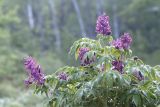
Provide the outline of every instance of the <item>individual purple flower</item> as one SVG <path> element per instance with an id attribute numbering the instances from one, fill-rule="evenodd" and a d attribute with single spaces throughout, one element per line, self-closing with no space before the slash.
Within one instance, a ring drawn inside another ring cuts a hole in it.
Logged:
<path id="1" fill-rule="evenodd" d="M 89 56 L 85 57 L 85 54 L 90 51 L 90 49 L 86 47 L 82 47 L 84 48 L 80 48 L 79 51 L 79 56 L 80 62 L 82 66 L 86 66 L 89 65 L 95 61 L 95 54 L 92 58 L 88 58 L 88 57 Z"/>
<path id="2" fill-rule="evenodd" d="M 104 14 L 100 16 L 99 16 L 96 23 L 96 31 L 98 34 L 109 35 L 111 34 L 111 28 L 109 22 L 109 16 L 107 16 Z"/>
<path id="3" fill-rule="evenodd" d="M 144 80 L 144 77 L 140 71 L 136 70 L 134 70 L 133 74 L 139 81 Z"/>
<path id="4" fill-rule="evenodd" d="M 116 49 L 122 49 L 123 47 L 122 48 L 122 43 L 120 39 L 116 39 L 118 40 L 114 40 L 113 39 L 112 44 Z"/>
<path id="5" fill-rule="evenodd" d="M 58 74 L 58 78 L 61 80 L 68 80 L 68 76 L 67 73 L 63 72 L 61 72 Z"/>
<path id="6" fill-rule="evenodd" d="M 113 68 L 111 69 L 119 71 L 122 75 L 123 72 L 124 64 L 121 60 L 113 60 L 112 63 Z"/>
<path id="7" fill-rule="evenodd" d="M 45 76 L 40 67 L 40 65 L 38 65 L 35 59 L 30 56 L 29 56 L 25 58 L 24 59 L 24 65 L 27 72 L 29 76 L 28 79 L 25 80 L 25 83 L 27 86 L 34 83 L 37 85 L 43 85 L 45 81 Z"/>
<path id="8" fill-rule="evenodd" d="M 128 49 L 130 46 L 132 42 L 132 39 L 129 33 L 123 33 L 125 34 L 121 36 L 120 41 L 121 39 L 123 49 Z"/>

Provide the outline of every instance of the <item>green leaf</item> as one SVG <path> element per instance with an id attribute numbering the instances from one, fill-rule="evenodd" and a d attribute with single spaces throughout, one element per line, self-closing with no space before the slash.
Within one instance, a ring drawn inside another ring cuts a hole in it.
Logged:
<path id="1" fill-rule="evenodd" d="M 134 103 L 136 106 L 137 107 L 142 107 L 140 106 L 142 101 L 141 100 L 141 99 L 139 95 L 133 95 L 132 99 Z"/>
<path id="2" fill-rule="evenodd" d="M 124 82 L 128 85 L 130 85 L 131 81 L 131 78 L 126 74 L 123 75 Z"/>
<path id="3" fill-rule="evenodd" d="M 151 75 L 153 80 L 156 80 L 156 76 L 155 71 L 154 69 L 151 69 Z"/>
<path id="4" fill-rule="evenodd" d="M 75 53 L 75 59 L 77 60 L 79 56 L 79 50 L 77 49 Z"/>
<path id="5" fill-rule="evenodd" d="M 153 99 L 156 99 L 157 98 L 155 94 L 150 91 L 147 91 L 147 96 Z"/>
<path id="6" fill-rule="evenodd" d="M 106 76 L 107 86 L 112 87 L 113 87 L 113 81 L 114 83 L 113 76 L 111 73 L 107 73 Z"/>
<path id="7" fill-rule="evenodd" d="M 160 65 L 157 65 L 152 68 L 155 69 L 159 71 L 160 71 Z"/>

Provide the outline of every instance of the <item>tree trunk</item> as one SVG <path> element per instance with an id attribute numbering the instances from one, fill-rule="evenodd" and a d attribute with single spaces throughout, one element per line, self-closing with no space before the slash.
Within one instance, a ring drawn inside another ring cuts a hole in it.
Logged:
<path id="1" fill-rule="evenodd" d="M 61 40 L 59 28 L 57 21 L 56 11 L 54 3 L 54 0 L 48 0 L 48 3 L 50 11 L 52 16 L 51 15 L 52 21 L 52 29 L 55 35 L 56 42 L 55 43 L 56 48 L 57 52 L 60 52 L 61 48 Z"/>
<path id="2" fill-rule="evenodd" d="M 81 14 L 77 1 L 78 0 L 72 0 L 72 2 L 76 12 L 79 23 L 82 35 L 82 37 L 86 37 L 85 34 L 86 34 L 84 26 L 84 24 Z"/>
<path id="3" fill-rule="evenodd" d="M 103 2 L 105 1 L 100 0 L 96 0 L 96 4 L 97 16 L 98 16 L 102 14 L 103 14 L 104 11 L 103 6 Z"/>
<path id="4" fill-rule="evenodd" d="M 61 12 L 60 16 L 59 20 L 60 18 L 60 23 L 59 28 L 62 29 L 65 23 L 65 9 L 64 11 L 65 7 L 64 9 L 66 1 L 64 0 L 60 0 L 60 14 Z"/>
<path id="5" fill-rule="evenodd" d="M 111 0 L 112 4 L 111 2 L 112 6 L 111 4 L 112 8 L 113 16 L 113 24 L 114 32 L 113 33 L 116 38 L 120 37 L 119 36 L 119 25 L 117 11 L 117 4 L 116 0 Z"/>
<path id="6" fill-rule="evenodd" d="M 38 32 L 40 36 L 40 42 L 41 54 L 39 55 L 43 56 L 43 54 L 46 48 L 45 47 L 45 37 L 44 28 L 44 24 L 43 20 L 44 22 L 42 14 L 39 12 L 38 19 L 38 29 L 39 27 Z"/>
<path id="7" fill-rule="evenodd" d="M 34 27 L 34 21 L 33 12 L 32 5 L 29 3 L 28 2 L 27 8 L 27 12 L 29 25 L 30 29 L 33 29 Z"/>

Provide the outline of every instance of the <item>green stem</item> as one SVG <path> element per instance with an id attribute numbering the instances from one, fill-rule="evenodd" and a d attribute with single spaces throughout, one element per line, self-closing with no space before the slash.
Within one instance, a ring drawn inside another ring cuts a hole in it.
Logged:
<path id="1" fill-rule="evenodd" d="M 101 42 L 101 38 L 99 36 L 98 40 L 99 46 L 100 44 L 100 48 L 102 48 Z"/>
<path id="2" fill-rule="evenodd" d="M 116 107 L 116 104 L 117 100 L 116 102 L 117 96 L 117 92 L 116 95 L 114 99 L 114 106 L 112 107 Z"/>

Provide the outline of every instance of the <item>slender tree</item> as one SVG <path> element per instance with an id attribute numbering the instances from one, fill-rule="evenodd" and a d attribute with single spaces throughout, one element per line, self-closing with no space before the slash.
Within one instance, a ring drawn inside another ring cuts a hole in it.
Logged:
<path id="1" fill-rule="evenodd" d="M 103 1 L 101 0 L 96 0 L 95 4 L 96 3 L 97 16 L 98 16 L 104 12 L 103 3 Z"/>
<path id="2" fill-rule="evenodd" d="M 64 19 L 65 21 L 65 10 L 64 9 L 66 8 L 64 8 L 66 4 L 66 1 L 64 0 L 60 0 L 60 14 L 61 12 L 60 16 L 59 20 L 60 18 L 60 27 L 59 25 L 60 29 L 64 26 L 64 21 L 65 23 Z"/>
<path id="3" fill-rule="evenodd" d="M 80 9 L 78 5 L 77 0 L 72 0 L 72 2 L 76 12 L 78 21 L 79 21 L 80 28 L 82 33 L 82 37 L 85 37 L 86 32 L 84 27 L 84 23 L 81 15 Z"/>
<path id="4" fill-rule="evenodd" d="M 27 7 L 28 20 L 30 28 L 31 29 L 33 29 L 35 25 L 34 26 L 35 21 L 34 23 L 33 9 L 32 6 L 30 2 L 28 2 Z"/>
<path id="5" fill-rule="evenodd" d="M 117 11 L 117 4 L 116 0 L 111 1 L 113 2 L 112 5 L 113 19 L 113 20 L 114 34 L 117 39 L 119 36 L 119 25 Z"/>
<path id="6" fill-rule="evenodd" d="M 38 29 L 39 27 L 38 32 L 40 36 L 40 45 L 41 51 L 41 55 L 43 55 L 43 53 L 45 50 L 45 37 L 44 26 L 44 22 L 43 17 L 40 11 L 39 10 L 38 21 Z"/>
<path id="7" fill-rule="evenodd" d="M 57 18 L 56 9 L 54 3 L 55 5 L 55 1 L 53 0 L 48 0 L 49 12 L 50 10 L 52 21 L 52 31 L 54 32 L 56 40 L 55 43 L 56 48 L 57 52 L 60 52 L 61 46 L 61 38 L 59 28 L 59 26 L 57 22 L 58 22 Z"/>

